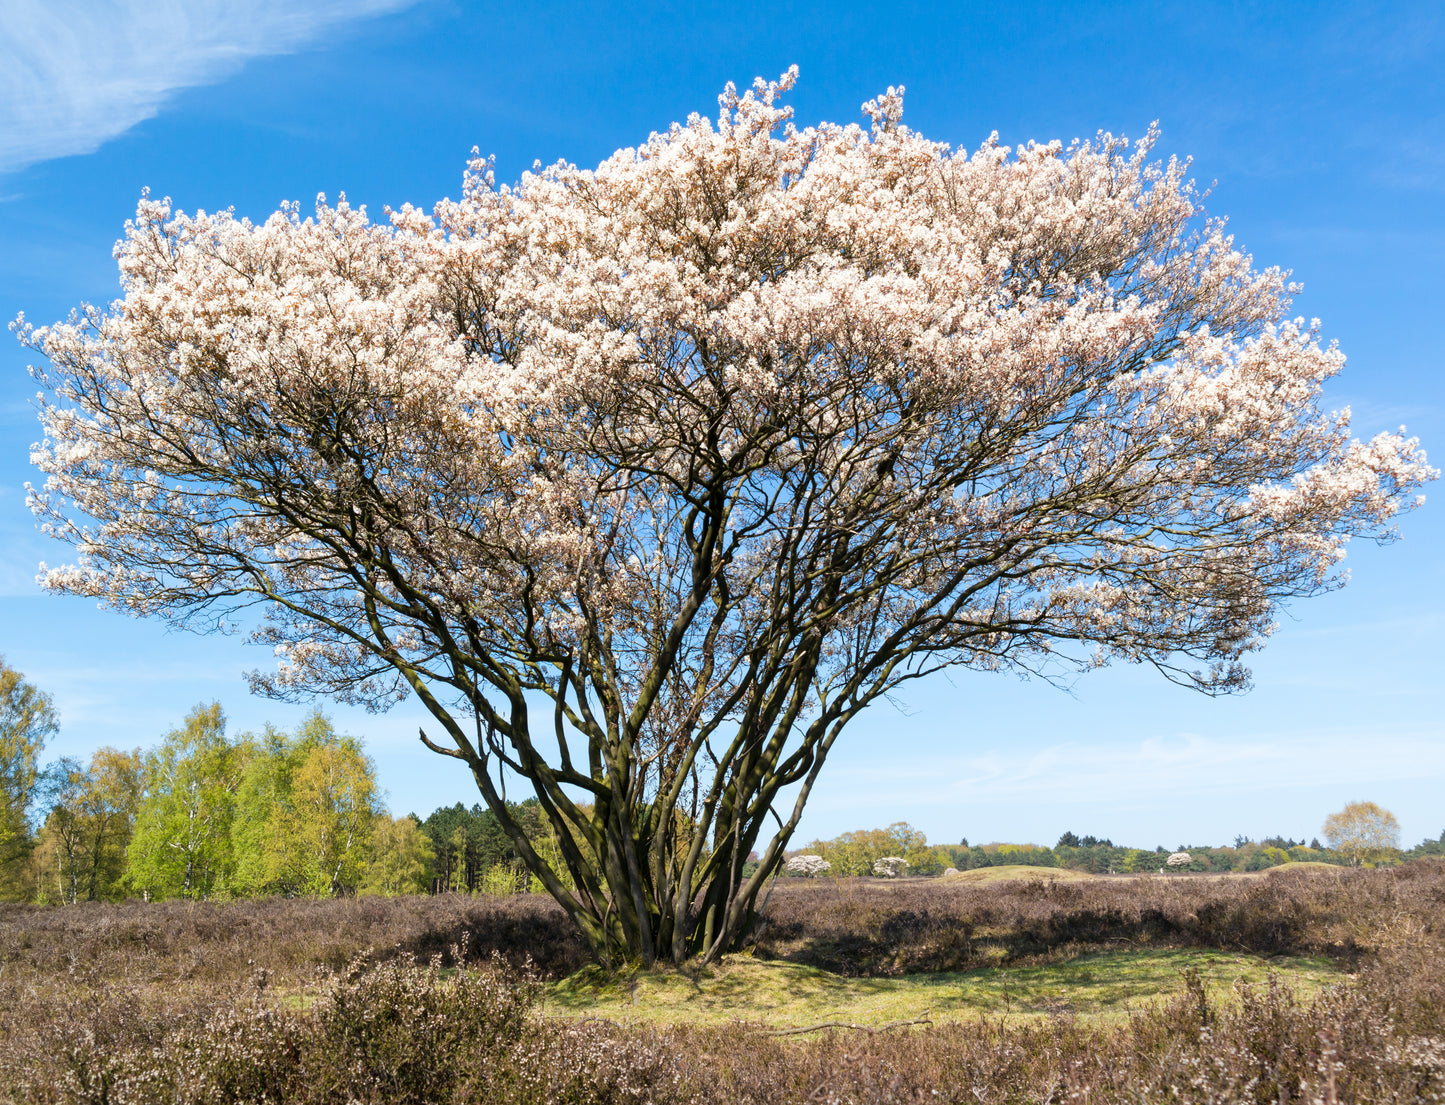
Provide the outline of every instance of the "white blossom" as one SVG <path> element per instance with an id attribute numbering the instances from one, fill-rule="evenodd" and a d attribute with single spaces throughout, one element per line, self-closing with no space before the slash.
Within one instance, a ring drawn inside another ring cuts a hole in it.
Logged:
<path id="1" fill-rule="evenodd" d="M 874 862 L 872 870 L 875 876 L 886 878 L 898 878 L 906 874 L 910 865 L 903 857 L 882 857 Z"/>
<path id="2" fill-rule="evenodd" d="M 816 877 L 828 874 L 832 867 L 831 863 L 820 856 L 811 854 L 800 854 L 788 858 L 783 866 L 785 871 L 789 876 L 806 877 Z"/>

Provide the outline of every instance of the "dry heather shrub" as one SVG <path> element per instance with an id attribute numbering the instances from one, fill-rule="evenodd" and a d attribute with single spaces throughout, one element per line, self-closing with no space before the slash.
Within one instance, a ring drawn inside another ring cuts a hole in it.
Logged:
<path id="1" fill-rule="evenodd" d="M 396 958 L 377 965 L 357 961 L 322 990 L 310 1012 L 283 1012 L 265 1000 L 265 988 L 252 988 L 236 1002 L 161 1020 L 112 1002 L 109 1034 L 96 1035 L 93 1024 L 55 1031 L 62 1076 L 48 1084 L 6 1082 L 12 1101 L 128 1104 L 155 1101 L 202 1105 L 265 1101 L 309 1103 L 529 1102 L 772 1105 L 789 1102 L 1151 1102 L 1211 1105 L 1245 1102 L 1445 1102 L 1445 1016 L 1436 980 L 1422 976 L 1415 961 L 1383 962 L 1358 980 L 1303 1002 L 1281 984 L 1242 988 L 1227 1001 L 1211 1000 L 1197 976 L 1185 976 L 1177 999 L 1111 1030 L 1065 1016 L 1028 1024 L 999 1019 L 904 1032 L 780 1038 L 746 1026 L 662 1029 L 541 1020 L 535 1017 L 536 979 L 496 959 L 481 969 L 449 972 L 436 961 L 421 967 Z M 1415 1011 L 1408 1023 L 1391 1011 L 1390 1004 Z"/>
<path id="2" fill-rule="evenodd" d="M 1263 877 L 1236 878 L 1104 879 L 1077 882 L 1027 881 L 971 885 L 930 881 L 891 885 L 858 880 L 822 880 L 780 885 L 756 938 L 758 954 L 802 962 L 844 974 L 867 975 L 952 971 L 999 963 L 1044 962 L 1089 949 L 1120 946 L 1209 947 L 1271 955 L 1328 955 L 1348 961 L 1429 925 L 1444 912 L 1445 864 L 1418 863 L 1392 870 L 1280 870 Z"/>
<path id="3" fill-rule="evenodd" d="M 1282 984 L 1241 988 L 1226 1001 L 1211 1000 L 1197 975 L 1184 977 L 1178 997 L 1162 1009 L 1137 1014 L 1121 1029 L 1099 1028 L 1068 1016 L 1031 1024 L 1000 1019 L 913 1032 L 778 1038 L 744 1026 L 655 1030 L 596 1022 L 560 1023 L 533 1018 L 536 981 L 496 960 L 481 970 L 449 974 L 436 960 L 423 968 L 395 958 L 378 965 L 355 963 L 323 989 L 310 1014 L 277 1012 L 257 986 L 204 1014 L 173 1010 L 164 1018 L 127 1011 L 122 990 L 106 1000 L 105 1034 L 86 1023 L 65 1038 L 63 1084 L 21 1100 L 208 1103 L 277 1100 L 304 1102 L 516 1101 L 677 1103 L 1066 1101 L 1216 1103 L 1298 1101 L 1445 1101 L 1445 995 L 1434 964 L 1443 950 L 1435 945 L 1387 952 L 1363 969 L 1358 980 L 1303 1002 Z"/>
<path id="4" fill-rule="evenodd" d="M 302 1076 L 314 1086 L 334 1088 L 330 1096 L 403 1103 L 444 1100 L 457 1082 L 481 1078 L 482 1061 L 510 1048 L 526 1036 L 539 985 L 531 973 L 519 975 L 496 956 L 488 969 L 457 971 L 443 978 L 440 954 L 423 969 L 411 968 L 401 958 L 377 965 L 368 954 L 356 958 L 316 1004 L 300 1041 Z M 457 948 L 451 958 L 460 962 L 463 953 Z"/>
<path id="5" fill-rule="evenodd" d="M 823 1101 L 861 1105 L 888 1102 L 979 1102 L 1218 1105 L 1289 1102 L 1445 1102 L 1445 1016 L 1437 1005 L 1429 1022 L 1405 1027 L 1382 1011 L 1367 987 L 1345 986 L 1304 1003 L 1276 980 L 1265 986 L 1243 987 L 1226 1002 L 1211 1001 L 1197 976 L 1183 978 L 1179 995 L 1161 1009 L 1136 1014 L 1120 1029 L 1092 1027 L 1070 1016 L 1035 1024 L 989 1020 L 900 1033 L 838 1034 L 794 1041 L 759 1036 L 745 1029 L 697 1030 L 681 1035 L 700 1100 L 741 1105 Z"/>
<path id="6" fill-rule="evenodd" d="M 1059 956 L 1115 923 L 1136 942 L 1255 939 L 1268 947 L 1344 950 L 1358 976 L 1306 1000 L 1277 981 L 1221 995 L 1187 973 L 1175 998 L 1110 1028 L 1065 1015 L 1035 1022 L 995 1019 L 907 1031 L 778 1037 L 749 1026 L 650 1028 L 538 1016 L 539 975 L 496 954 L 476 963 L 477 939 L 420 960 L 404 950 L 354 961 L 309 986 L 309 1009 L 276 998 L 266 970 L 230 975 L 205 956 L 214 947 L 222 963 L 238 963 L 244 933 L 268 926 L 281 939 L 277 949 L 251 948 L 299 978 L 304 951 L 328 961 L 337 931 L 323 937 L 322 922 L 353 935 L 368 928 L 434 940 L 417 904 L 289 903 L 176 913 L 166 955 L 144 953 L 147 917 L 123 910 L 34 915 L 29 929 L 0 914 L 9 959 L 0 965 L 0 1100 L 25 1105 L 168 1103 L 183 1105 L 460 1102 L 665 1105 L 956 1102 L 1123 1103 L 1445 1102 L 1445 863 L 1388 872 L 1294 873 L 1257 881 L 1179 880 L 1170 884 L 1030 885 L 927 897 L 937 886 L 791 888 L 775 896 L 776 918 L 791 936 L 762 935 L 776 953 L 837 955 L 854 970 L 937 960 L 950 925 L 967 920 L 974 942 L 999 941 L 1010 955 Z M 532 908 L 499 915 L 519 958 L 529 924 L 551 933 L 549 914 Z M 178 963 L 218 979 L 210 986 L 154 985 L 147 978 L 174 978 Z M 434 918 L 440 927 L 469 914 L 443 899 Z M 58 934 L 78 937 L 79 956 L 44 944 Z M 152 971 L 136 980 L 122 977 L 137 964 Z"/>
<path id="7" fill-rule="evenodd" d="M 470 934 L 463 952 L 470 959 L 486 959 L 495 950 L 515 965 L 529 959 L 546 977 L 561 977 L 588 962 L 585 943 L 568 917 L 550 898 L 536 894 L 502 898 L 443 895 L 328 899 L 264 899 L 229 902 L 83 903 L 61 909 L 0 903 L 0 964 L 39 976 L 52 976 L 75 963 L 93 964 L 110 977 L 164 984 L 183 982 L 213 983 L 247 978 L 255 967 L 265 968 L 277 980 L 307 980 L 318 965 L 340 970 L 360 948 L 372 947 L 407 956 L 447 955 L 463 933 Z"/>
<path id="8" fill-rule="evenodd" d="M 659 1096 L 664 1086 L 681 1093 L 676 1055 L 646 1037 L 610 1028 L 547 1023 L 534 1016 L 540 985 L 534 972 L 512 968 L 497 955 L 479 969 L 447 970 L 437 955 L 424 967 L 397 956 L 379 964 L 369 955 L 358 957 L 321 989 L 309 1011 L 287 1010 L 267 1000 L 262 977 L 246 992 L 204 1008 L 149 1010 L 126 1005 L 123 988 L 101 995 L 104 1018 L 42 1026 L 24 1061 L 0 1060 L 0 1081 L 6 1101 L 84 1105 L 229 1105 L 258 1101 L 302 1104 L 428 1105 L 454 1102 L 591 1103 L 685 1099 Z"/>

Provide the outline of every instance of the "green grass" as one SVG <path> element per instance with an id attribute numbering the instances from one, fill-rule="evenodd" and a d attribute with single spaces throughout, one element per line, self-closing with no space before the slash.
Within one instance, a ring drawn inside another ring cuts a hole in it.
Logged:
<path id="1" fill-rule="evenodd" d="M 1337 872 L 1347 871 L 1349 868 L 1336 864 L 1319 861 L 1292 861 L 1292 862 L 1265 869 L 1265 874 L 1298 870 L 1329 870 Z"/>
<path id="2" fill-rule="evenodd" d="M 944 876 L 946 882 L 981 883 L 1034 879 L 1072 881 L 1089 880 L 1096 877 L 1088 873 L 1064 868 L 1017 864 L 978 868 Z"/>
<path id="3" fill-rule="evenodd" d="M 780 1027 L 798 1027 L 832 1020 L 867 1025 L 924 1018 L 937 1022 L 991 1016 L 1034 1018 L 1069 1013 L 1107 1020 L 1121 1019 L 1129 1009 L 1179 993 L 1185 968 L 1198 968 L 1211 992 L 1224 996 L 1239 983 L 1262 983 L 1275 972 L 1302 993 L 1313 993 L 1343 977 L 1336 966 L 1322 958 L 1274 959 L 1202 950 L 1138 950 L 1092 954 L 1050 966 L 981 969 L 967 972 L 882 978 L 850 978 L 796 964 L 734 956 L 702 972 L 637 971 L 611 976 L 590 967 L 548 988 L 544 1010 L 554 1016 L 593 1016 L 629 1022 L 712 1024 L 742 1021 Z"/>

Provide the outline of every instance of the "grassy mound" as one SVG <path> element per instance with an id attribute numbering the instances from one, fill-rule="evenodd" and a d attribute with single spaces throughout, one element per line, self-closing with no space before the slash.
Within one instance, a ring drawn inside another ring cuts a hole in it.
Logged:
<path id="1" fill-rule="evenodd" d="M 1271 874 L 1303 870 L 1328 870 L 1338 872 L 1350 870 L 1340 865 L 1318 861 L 1299 861 L 1268 868 L 1262 873 Z"/>
<path id="2" fill-rule="evenodd" d="M 950 883 L 978 884 L 1031 879 L 1042 879 L 1054 881 L 1084 881 L 1094 879 L 1094 875 L 1070 869 L 1019 864 L 1015 865 L 1003 865 L 958 872 L 943 877 Z"/>

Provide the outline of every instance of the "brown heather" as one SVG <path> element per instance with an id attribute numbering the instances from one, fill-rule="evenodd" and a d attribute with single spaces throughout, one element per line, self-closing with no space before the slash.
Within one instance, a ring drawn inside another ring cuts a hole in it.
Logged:
<path id="1" fill-rule="evenodd" d="M 0 967 L 7 978 L 17 970 L 36 980 L 54 978 L 70 970 L 85 970 L 90 978 L 164 987 L 225 984 L 247 979 L 254 969 L 265 969 L 276 983 L 293 984 L 310 980 L 318 968 L 341 969 L 359 950 L 371 947 L 427 960 L 436 953 L 447 955 L 464 933 L 470 934 L 465 954 L 483 960 L 495 951 L 518 966 L 529 958 L 546 977 L 561 977 L 588 963 L 585 946 L 560 908 L 545 895 L 506 897 L 442 895 L 324 899 L 261 899 L 221 903 L 165 902 L 80 903 L 66 908 L 0 904 Z"/>
<path id="2" fill-rule="evenodd" d="M 798 880 L 775 895 L 756 943 L 759 953 L 850 975 L 892 975 L 1054 961 L 1087 951 L 1121 947 L 1213 948 L 1267 955 L 1327 955 L 1352 962 L 1399 910 L 1427 917 L 1441 912 L 1439 868 L 1414 865 L 1383 872 L 1333 868 L 1274 869 L 1263 875 L 1196 877 L 1122 877 L 1069 881 L 1034 880 L 958 884 L 937 880 L 913 880 L 898 884 L 872 880 Z M 1436 889 L 1421 894 L 1419 878 Z"/>
<path id="3" fill-rule="evenodd" d="M 1345 962 L 1354 976 L 1307 1000 L 1278 983 L 1220 994 L 1186 973 L 1174 998 L 1111 1025 L 1072 1016 L 985 1019 L 904 1031 L 778 1037 L 749 1026 L 652 1028 L 540 1016 L 541 984 L 582 964 L 583 945 L 550 901 L 450 898 L 0 908 L 0 1100 L 28 1103 L 429 1102 L 710 1103 L 881 1102 L 1445 1102 L 1445 863 L 1420 862 L 1384 871 L 1283 871 L 1256 878 L 1103 879 L 1076 884 L 812 883 L 779 887 L 755 952 L 854 974 L 882 974 L 1058 960 L 1107 947 L 1209 947 L 1266 954 L 1328 954 Z"/>

